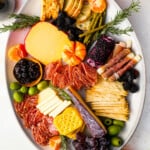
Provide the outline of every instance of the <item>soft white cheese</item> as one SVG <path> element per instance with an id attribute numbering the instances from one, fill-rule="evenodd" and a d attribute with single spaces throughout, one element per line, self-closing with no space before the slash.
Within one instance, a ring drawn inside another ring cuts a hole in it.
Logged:
<path id="1" fill-rule="evenodd" d="M 50 113 L 49 112 L 49 116 L 55 117 L 59 114 L 66 108 L 70 105 L 71 105 L 71 102 L 66 100 L 64 102 L 55 109 Z"/>

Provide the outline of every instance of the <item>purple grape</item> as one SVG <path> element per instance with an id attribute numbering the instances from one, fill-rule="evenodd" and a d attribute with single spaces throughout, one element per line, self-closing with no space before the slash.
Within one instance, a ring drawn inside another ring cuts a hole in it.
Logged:
<path id="1" fill-rule="evenodd" d="M 83 133 L 79 132 L 76 134 L 76 137 L 78 141 L 78 142 L 83 143 L 85 142 L 85 139 L 86 137 Z"/>
<path id="2" fill-rule="evenodd" d="M 85 141 L 87 144 L 88 145 L 91 147 L 95 147 L 98 146 L 98 140 L 97 142 L 96 138 L 88 137 L 86 137 Z"/>
<path id="3" fill-rule="evenodd" d="M 74 142 L 73 140 L 73 145 L 76 150 L 85 150 L 85 148 L 84 143 L 81 143 L 76 140 Z"/>

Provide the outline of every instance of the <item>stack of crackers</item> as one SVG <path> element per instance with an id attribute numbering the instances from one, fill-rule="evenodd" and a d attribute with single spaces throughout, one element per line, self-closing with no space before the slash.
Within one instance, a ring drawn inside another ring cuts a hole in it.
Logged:
<path id="1" fill-rule="evenodd" d="M 107 80 L 102 79 L 104 78 L 99 78 L 98 83 L 90 89 L 86 91 L 86 102 L 89 103 L 90 106 L 93 111 L 95 111 L 95 113 L 97 116 L 101 116 L 111 118 L 120 120 L 127 121 L 129 116 L 129 106 L 127 101 L 126 98 L 128 94 L 128 92 L 124 90 L 122 83 L 117 81 L 112 82 Z"/>

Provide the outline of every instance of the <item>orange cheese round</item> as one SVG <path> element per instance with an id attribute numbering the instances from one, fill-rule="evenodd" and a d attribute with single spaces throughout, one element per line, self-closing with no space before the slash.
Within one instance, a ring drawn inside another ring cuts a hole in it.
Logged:
<path id="1" fill-rule="evenodd" d="M 39 22 L 39 23 L 32 27 L 27 36 L 25 40 L 25 46 L 28 53 L 32 56 L 37 59 L 42 63 L 46 65 L 50 63 L 61 59 L 61 55 L 64 49 L 65 44 L 70 45 L 70 41 L 68 37 L 65 33 L 61 31 L 56 27 L 50 23 L 46 22 Z"/>

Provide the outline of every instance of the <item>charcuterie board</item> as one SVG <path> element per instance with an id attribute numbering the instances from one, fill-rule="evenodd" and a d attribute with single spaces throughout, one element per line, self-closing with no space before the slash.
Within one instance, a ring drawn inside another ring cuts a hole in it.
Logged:
<path id="1" fill-rule="evenodd" d="M 119 148 L 115 147 L 110 147 L 114 150 L 120 149 L 125 145 L 132 135 L 135 130 L 141 115 L 143 107 L 145 91 L 145 67 L 144 60 L 142 52 L 142 48 L 141 48 L 135 33 L 134 32 L 134 31 L 126 35 L 109 35 L 116 41 L 121 41 L 125 42 L 128 41 L 132 41 L 132 48 L 133 52 L 141 58 L 140 62 L 134 67 L 137 69 L 140 75 L 136 81 L 137 83 L 138 81 L 139 89 L 136 93 L 130 93 L 127 95 L 127 99 L 129 104 L 130 111 L 129 116 L 125 123 L 125 127 L 123 129 L 119 134 L 119 136 L 123 139 L 123 143 Z M 9 50 L 12 46 L 17 44 L 19 43 L 30 43 L 30 38 L 29 34 L 31 33 L 30 28 L 19 30 L 10 33 L 8 38 L 6 52 L 5 50 L 6 60 L 6 65 L 5 63 L 6 71 L 6 80 L 9 88 L 10 83 L 16 80 L 13 73 L 14 71 L 14 66 L 16 65 L 16 61 L 15 63 L 10 60 L 7 55 Z M 24 123 L 20 118 L 15 110 L 16 110 L 15 106 L 12 100 L 12 91 L 8 88 L 11 104 L 12 102 L 12 107 L 16 113 L 16 117 L 18 118 L 19 122 L 18 122 L 22 127 L 24 131 L 32 142 L 40 149 L 46 150 L 50 149 L 49 145 L 47 146 L 40 146 L 34 142 L 36 141 L 33 137 L 30 130 L 26 128 L 25 129 Z M 31 0 L 22 11 L 21 13 L 27 14 L 33 16 L 40 16 L 41 5 L 40 1 L 35 4 L 35 2 Z M 107 9 L 106 22 L 107 22 L 111 21 L 113 17 L 114 18 L 116 14 L 120 9 L 118 5 L 112 0 L 109 0 L 109 2 L 107 2 Z M 130 25 L 129 21 L 125 19 L 125 21 L 120 24 L 119 23 L 120 28 L 123 28 Z M 43 65 L 48 65 L 48 63 L 42 60 L 41 55 L 40 58 Z M 40 102 L 37 106 L 41 111 L 41 113 L 43 109 L 40 106 Z M 86 68 L 86 66 L 85 66 L 81 63 L 82 68 Z M 58 126 L 57 121 L 56 120 L 55 126 L 59 127 Z M 90 86 L 86 86 L 89 88 L 94 83 L 91 83 Z M 36 60 L 40 57 L 36 56 Z M 28 49 L 30 49 L 30 44 L 29 44 Z M 62 36 L 61 37 L 65 38 L 65 36 L 60 35 Z M 76 46 L 79 43 L 75 43 Z M 59 83 L 55 84 L 59 86 Z M 81 88 L 77 88 L 78 91 Z M 43 113 L 47 113 L 44 110 Z M 32 116 L 32 113 L 28 116 Z M 35 5 L 34 9 L 32 6 Z M 59 33 L 54 32 L 58 35 Z M 46 40 L 41 40 L 42 42 Z M 91 77 L 93 81 L 94 80 L 93 78 Z M 74 78 L 71 79 L 74 81 Z M 78 96 L 75 97 L 78 99 Z M 46 45 L 44 48 L 46 49 Z M 31 53 L 34 55 L 36 54 Z M 52 36 L 55 37 L 55 35 Z M 45 79 L 48 80 L 48 78 Z M 70 92 L 67 93 L 70 94 Z M 81 100 L 80 103 L 82 103 Z M 84 118 L 83 115 L 82 118 Z M 36 31 L 31 31 L 34 32 Z M 54 114 L 56 113 L 51 113 Z"/>

